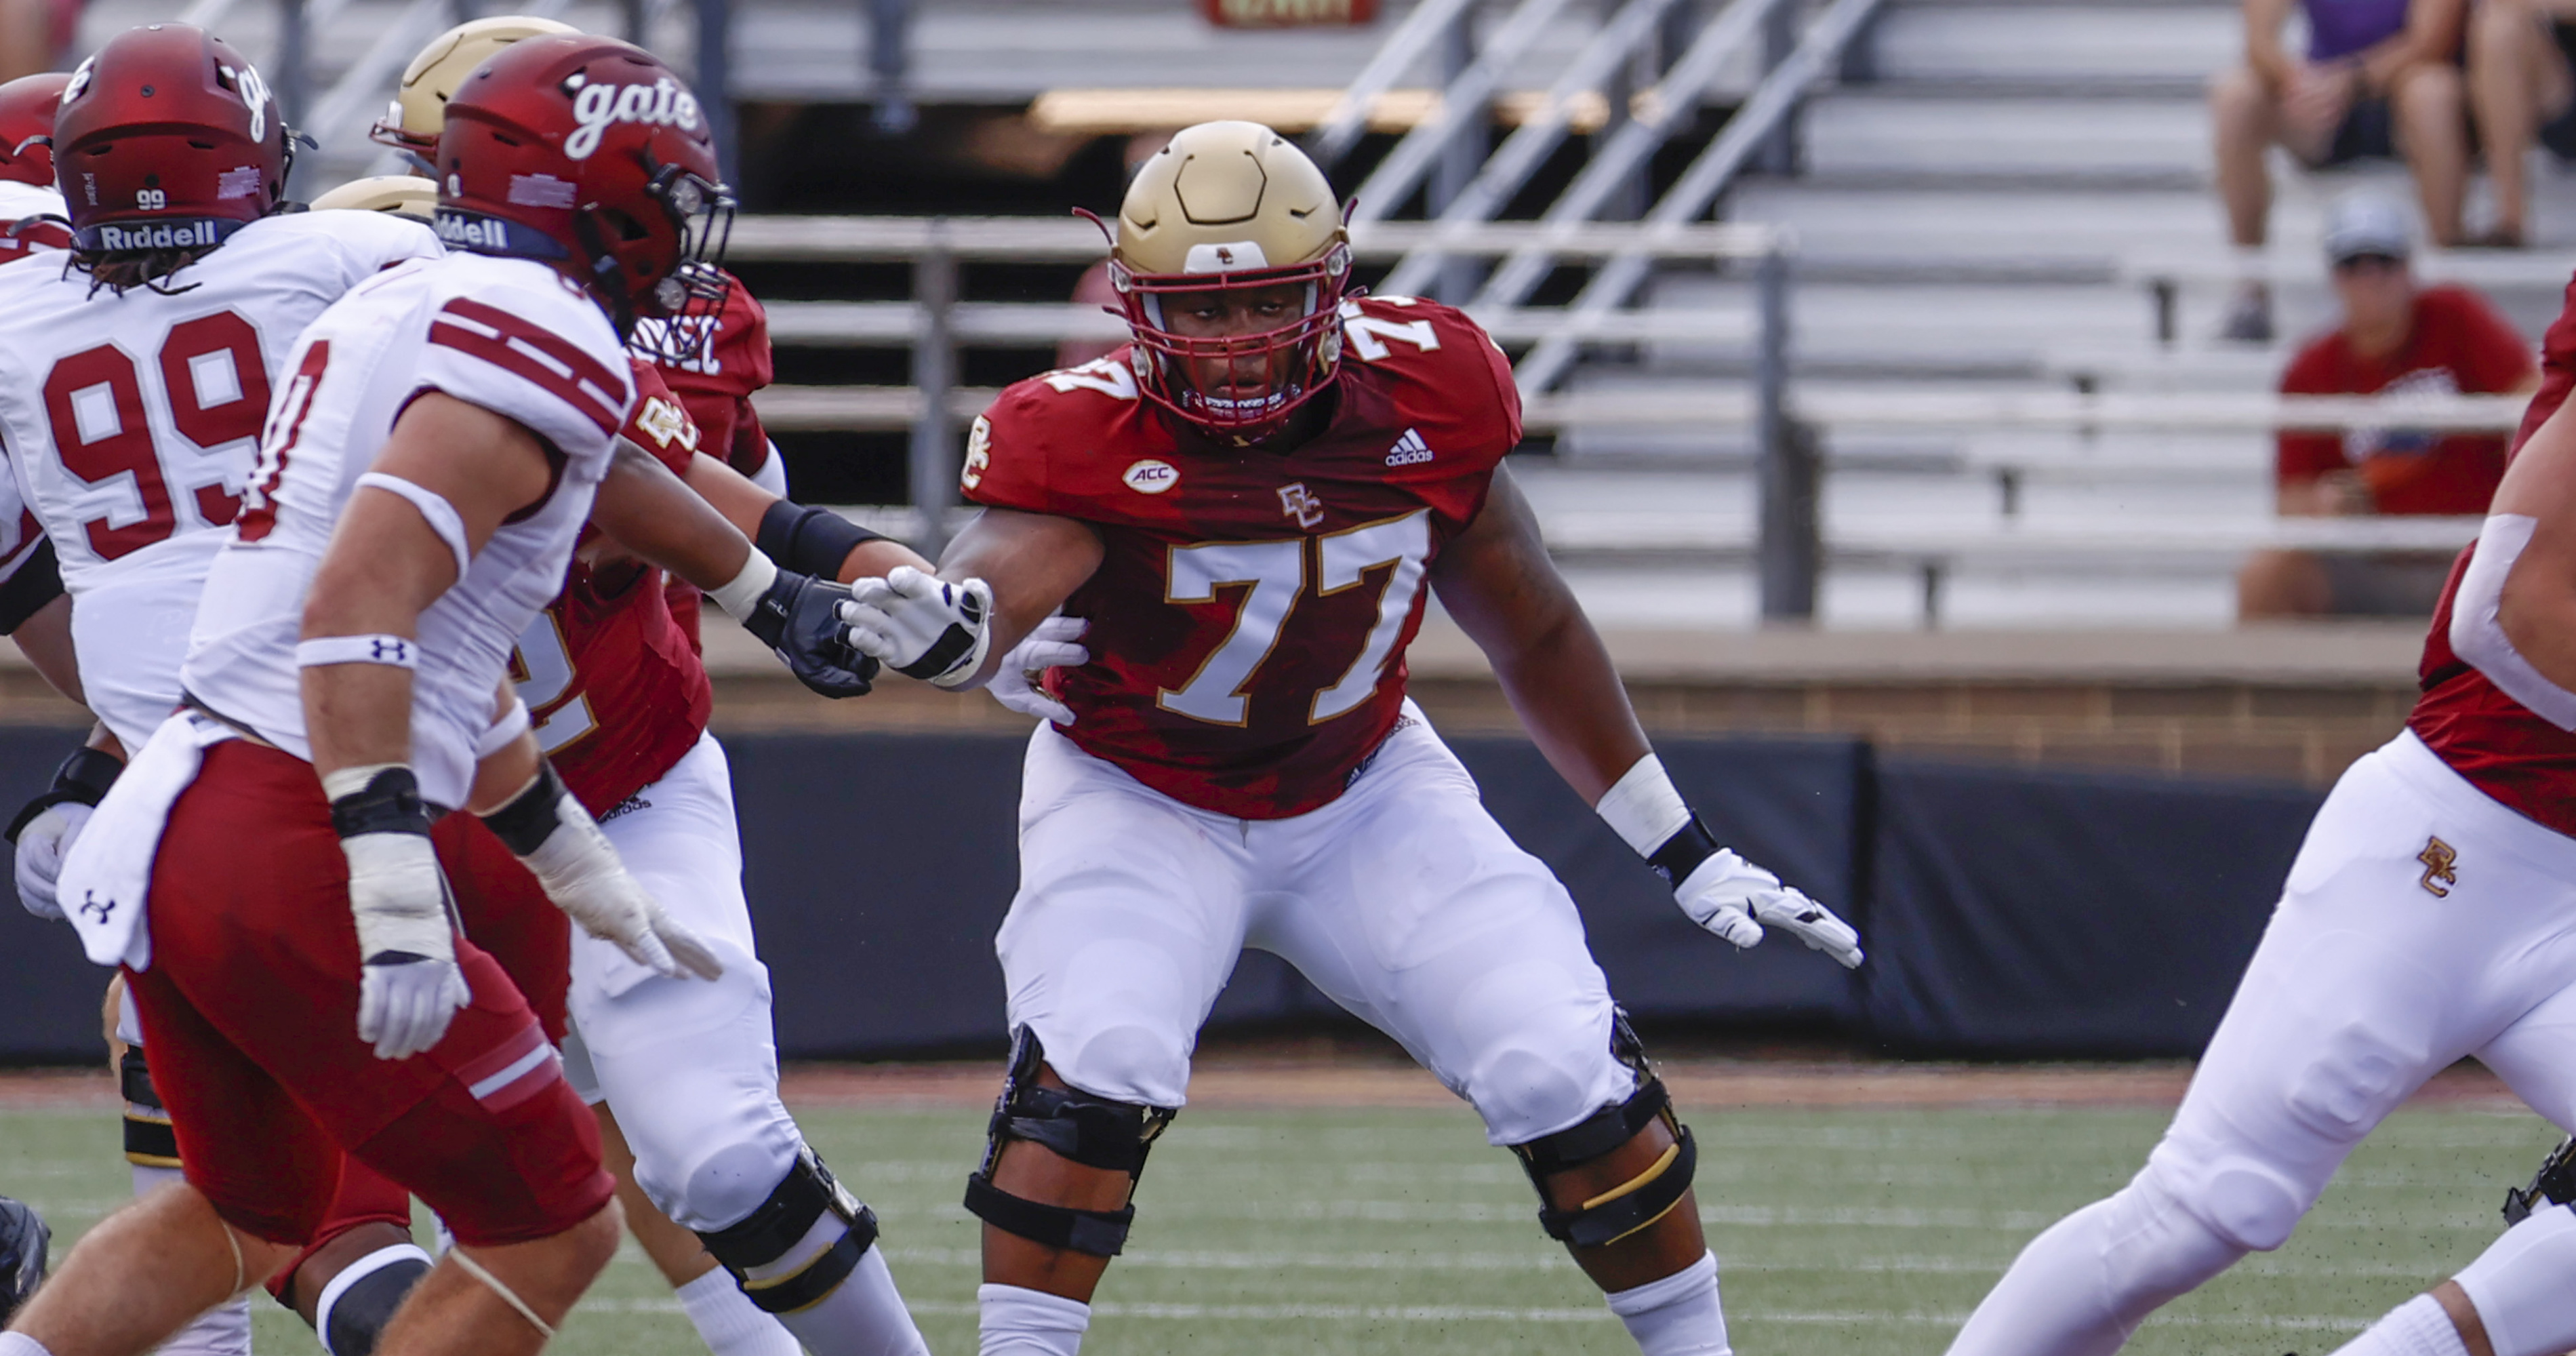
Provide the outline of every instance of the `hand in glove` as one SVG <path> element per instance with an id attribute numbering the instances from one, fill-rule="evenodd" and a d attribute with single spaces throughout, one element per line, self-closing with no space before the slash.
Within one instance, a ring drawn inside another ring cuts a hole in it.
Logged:
<path id="1" fill-rule="evenodd" d="M 990 643 L 991 591 L 980 578 L 952 584 L 908 566 L 899 566 L 882 579 L 864 578 L 851 584 L 851 600 L 842 604 L 839 617 L 848 625 L 851 644 L 899 672 L 944 687 L 962 686 L 978 672 Z"/>
<path id="2" fill-rule="evenodd" d="M 781 568 L 742 621 L 745 629 L 769 646 L 807 688 L 827 697 L 838 698 L 868 694 L 880 662 L 852 648 L 839 615 L 840 606 L 850 598 L 850 590 L 839 584 Z"/>
<path id="3" fill-rule="evenodd" d="M 724 965 L 700 937 L 677 921 L 635 881 L 586 809 L 564 787 L 550 764 L 541 763 L 536 781 L 484 820 L 535 876 L 551 901 L 591 936 L 612 942 L 637 963 L 668 977 L 718 979 Z"/>
<path id="4" fill-rule="evenodd" d="M 445 884 L 428 835 L 429 822 L 411 769 L 398 763 L 339 769 L 323 779 L 349 868 L 349 895 L 362 967 L 357 1032 L 381 1059 L 401 1059 L 431 1049 L 442 1038 L 455 1011 L 471 1002 L 471 993 L 454 956 L 454 927 Z"/>
<path id="5" fill-rule="evenodd" d="M 1678 904 L 1695 923 L 1740 948 L 1749 948 L 1762 941 L 1765 926 L 1786 929 L 1811 948 L 1824 952 L 1846 968 L 1856 967 L 1864 957 L 1856 930 L 1833 913 L 1794 888 L 1783 885 L 1773 873 L 1752 864 L 1731 850 L 1722 848 L 1699 864 L 1674 890 Z"/>
<path id="6" fill-rule="evenodd" d="M 1074 713 L 1037 684 L 1047 669 L 1080 666 L 1090 662 L 1090 651 L 1079 642 L 1089 624 L 1083 619 L 1057 616 L 1044 619 L 1021 643 L 1006 655 L 987 689 L 1000 704 L 1013 711 L 1038 717 L 1064 727 L 1075 723 Z"/>
<path id="7" fill-rule="evenodd" d="M 65 917 L 58 900 L 56 885 L 63 862 L 78 834 L 94 810 L 90 805 L 67 801 L 46 806 L 25 822 L 17 837 L 14 870 L 16 888 L 23 907 L 36 917 L 59 922 Z"/>

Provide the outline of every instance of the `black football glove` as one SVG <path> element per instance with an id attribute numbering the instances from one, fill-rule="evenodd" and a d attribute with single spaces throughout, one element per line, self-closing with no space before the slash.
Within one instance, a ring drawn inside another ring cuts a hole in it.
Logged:
<path id="1" fill-rule="evenodd" d="M 32 1207 L 6 1197 L 0 1197 L 0 1327 L 5 1327 L 14 1311 L 30 1297 L 47 1271 L 50 1234 L 47 1224 Z"/>
<path id="2" fill-rule="evenodd" d="M 773 650 L 798 680 L 813 691 L 833 699 L 868 694 L 880 663 L 851 646 L 837 610 L 852 595 L 848 587 L 782 568 L 742 626 Z"/>

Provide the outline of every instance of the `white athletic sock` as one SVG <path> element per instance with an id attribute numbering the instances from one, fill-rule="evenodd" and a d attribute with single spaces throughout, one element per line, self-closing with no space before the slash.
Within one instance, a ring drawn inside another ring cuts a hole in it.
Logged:
<path id="1" fill-rule="evenodd" d="M 778 1315 L 779 1322 L 814 1356 L 927 1356 L 927 1349 L 894 1282 L 880 1247 L 870 1246 L 848 1277 L 822 1300 L 792 1314 Z"/>
<path id="2" fill-rule="evenodd" d="M 52 1356 L 48 1349 L 34 1339 L 22 1333 L 10 1332 L 0 1332 L 0 1356 Z"/>
<path id="3" fill-rule="evenodd" d="M 1029 1289 L 988 1283 L 977 1288 L 981 1333 L 979 1356 L 1076 1356 L 1090 1319 L 1090 1306 L 1082 1302 Z"/>
<path id="4" fill-rule="evenodd" d="M 2075 1212 L 2034 1239 L 1976 1310 L 1948 1350 L 1951 1356 L 2110 1356 L 2155 1309 L 2224 1271 L 2248 1251 L 2212 1233 L 2160 1188 L 2149 1169 L 2116 1195 Z"/>
<path id="5" fill-rule="evenodd" d="M 1645 1356 L 1732 1356 L 1720 1303 L 1717 1262 L 1712 1253 L 1704 1253 L 1702 1259 L 1678 1272 L 1642 1286 L 1604 1294 L 1609 1308 L 1621 1319 Z"/>
<path id="6" fill-rule="evenodd" d="M 2477 1311 L 2496 1356 L 2550 1356 L 2576 1348 L 2576 1307 L 2567 1302 L 2566 1278 L 2576 1272 L 2576 1209 L 2556 1207 L 2540 1210 L 2507 1231 L 2454 1277 Z"/>
<path id="7" fill-rule="evenodd" d="M 800 1356 L 801 1347 L 775 1317 L 759 1309 L 744 1295 L 729 1272 L 718 1267 L 675 1290 L 684 1312 L 714 1356 Z"/>
<path id="8" fill-rule="evenodd" d="M 2469 1356 L 2463 1341 L 2441 1304 L 2428 1295 L 2420 1295 L 2391 1312 L 2357 1338 L 2338 1350 L 2335 1356 Z"/>
<path id="9" fill-rule="evenodd" d="M 156 1350 L 163 1356 L 248 1356 L 252 1348 L 248 1296 L 244 1295 L 211 1309 L 190 1322 Z M 134 1194 L 140 1197 L 163 1185 L 184 1179 L 181 1169 L 137 1164 L 130 1166 Z"/>

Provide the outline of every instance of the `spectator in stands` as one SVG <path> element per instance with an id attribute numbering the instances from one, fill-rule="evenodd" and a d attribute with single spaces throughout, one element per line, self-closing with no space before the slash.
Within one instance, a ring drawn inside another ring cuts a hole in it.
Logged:
<path id="1" fill-rule="evenodd" d="M 2409 268 L 2410 238 L 2404 210 L 2385 198 L 2359 192 L 2338 200 L 2329 211 L 2325 248 L 2343 313 L 2339 326 L 2302 349 L 2280 382 L 2284 394 L 2429 395 L 2526 392 L 2537 387 L 2539 375 L 2533 348 L 2487 300 L 2462 286 L 2418 287 Z M 2277 436 L 2277 505 L 2282 515 L 2473 515 L 2485 513 L 2503 471 L 2507 443 L 2501 434 L 2353 428 L 2342 433 L 2285 430 Z M 2450 554 L 2261 552 L 2249 560 L 2239 576 L 2239 615 L 2245 619 L 2316 615 L 2430 617 L 2451 562 Z"/>
<path id="2" fill-rule="evenodd" d="M 2245 64 L 2219 75 L 2210 86 L 2218 190 L 2227 210 L 2232 240 L 2251 269 L 2265 240 L 2272 188 L 2265 161 L 2267 149 L 2277 143 L 2313 169 L 2360 158 L 2402 153 L 2412 171 L 2430 233 L 2437 246 L 2460 242 L 2468 160 L 2464 81 L 2457 65 L 2466 0 L 2243 0 L 2247 47 Z M 2268 286 L 2257 274 L 2241 280 L 2222 333 L 2233 341 L 2268 342 L 2273 335 Z M 2280 34 L 2295 2 L 2304 8 L 2312 36 L 2304 58 L 2286 52 Z"/>
<path id="3" fill-rule="evenodd" d="M 2571 54 L 2576 54 L 2576 0 L 2479 0 L 2470 18 L 2467 71 L 2470 104 L 2493 186 L 2496 217 L 2492 228 L 2475 243 L 2500 248 L 2522 248 L 2528 236 L 2527 158 L 2535 138 L 2564 159 L 2576 159 L 2576 68 L 2571 68 Z"/>

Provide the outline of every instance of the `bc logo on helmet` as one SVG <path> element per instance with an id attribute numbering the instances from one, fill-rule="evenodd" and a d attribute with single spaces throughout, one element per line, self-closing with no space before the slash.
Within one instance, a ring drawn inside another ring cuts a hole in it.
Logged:
<path id="1" fill-rule="evenodd" d="M 608 126 L 621 122 L 695 129 L 700 125 L 700 107 L 695 97 L 666 75 L 649 85 L 587 84 L 577 72 L 570 81 L 581 82 L 574 100 L 574 116 L 578 125 L 563 143 L 563 154 L 576 161 L 586 159 L 597 149 Z"/>

